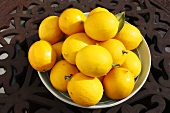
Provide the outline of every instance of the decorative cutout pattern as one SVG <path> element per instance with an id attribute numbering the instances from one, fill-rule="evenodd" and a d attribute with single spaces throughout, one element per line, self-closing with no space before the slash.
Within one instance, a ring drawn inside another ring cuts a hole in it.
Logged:
<path id="1" fill-rule="evenodd" d="M 4 71 L 0 75 L 0 88 L 4 88 L 5 93 L 0 93 L 0 113 L 23 113 L 27 112 L 32 113 L 114 113 L 163 113 L 167 113 L 170 109 L 170 94 L 169 96 L 170 88 L 170 28 L 169 30 L 170 22 L 170 0 L 98 0 L 14 0 L 1 0 L 0 7 L 0 56 L 5 54 L 6 56 L 4 59 L 0 58 L 0 69 Z M 40 23 L 44 18 L 50 15 L 58 15 L 67 8 L 72 7 L 78 8 L 84 12 L 88 12 L 98 6 L 106 8 L 114 14 L 123 11 L 125 11 L 127 21 L 138 27 L 148 44 L 151 52 L 152 62 L 151 70 L 148 78 L 144 86 L 137 94 L 127 101 L 117 106 L 109 108 L 92 110 L 90 109 L 84 109 L 75 107 L 62 102 L 56 98 L 44 87 L 39 78 L 36 71 L 32 69 L 27 60 L 27 52 L 32 43 L 39 40 L 37 30 Z"/>

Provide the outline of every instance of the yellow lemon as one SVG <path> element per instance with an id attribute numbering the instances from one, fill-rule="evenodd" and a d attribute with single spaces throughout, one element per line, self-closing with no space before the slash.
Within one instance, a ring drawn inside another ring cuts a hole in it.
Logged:
<path id="1" fill-rule="evenodd" d="M 76 33 L 83 32 L 84 30 L 84 23 L 86 19 L 87 18 L 81 10 L 74 8 L 69 8 L 65 10 L 61 13 L 61 14 L 59 18 L 59 26 L 62 31 L 67 35 L 71 35 Z"/>
<path id="2" fill-rule="evenodd" d="M 105 91 L 106 96 L 107 96 L 112 99 L 117 100 L 122 99 L 130 95 L 134 87 L 134 76 L 129 70 L 125 68 L 120 68 L 120 67 L 118 68 L 113 68 L 105 77 L 103 81 L 104 93 Z"/>
<path id="3" fill-rule="evenodd" d="M 67 87 L 68 93 L 72 100 L 76 103 L 83 106 L 91 106 L 97 104 L 101 99 L 103 95 L 103 87 L 101 83 L 98 78 L 94 77 L 90 77 L 85 75 L 81 73 L 78 73 L 74 75 L 69 82 Z"/>
<path id="4" fill-rule="evenodd" d="M 78 74 L 78 70 L 75 65 L 73 65 L 64 60 L 60 60 L 62 61 L 59 61 L 55 64 L 50 73 L 50 78 L 51 84 L 52 84 L 54 88 L 62 92 L 67 92 L 67 88 L 68 80 L 64 78 L 67 76 L 71 76 L 70 75 L 72 76 L 76 74 L 77 72 Z"/>
<path id="5" fill-rule="evenodd" d="M 99 76 L 101 77 L 97 77 L 101 82 L 102 83 L 104 79 L 105 76 Z"/>
<path id="6" fill-rule="evenodd" d="M 117 64 L 122 65 L 122 64 L 125 60 L 128 53 L 126 50 L 125 46 L 124 45 L 121 41 L 114 39 L 108 39 L 110 40 L 104 41 L 99 43 L 99 45 L 105 48 L 111 53 L 114 65 L 115 64 Z"/>
<path id="7" fill-rule="evenodd" d="M 68 37 L 67 38 L 64 42 L 62 48 L 62 54 L 65 60 L 72 64 L 75 64 L 75 58 L 78 51 L 84 47 L 90 45 L 94 45 L 95 43 L 95 41 L 90 38 L 84 33 L 77 33 L 72 35 L 71 35 Z"/>
<path id="8" fill-rule="evenodd" d="M 109 12 L 106 8 L 98 7 L 96 8 L 95 8 L 92 10 L 90 12 L 88 16 L 92 15 L 93 14 L 98 12 L 103 11 Z"/>
<path id="9" fill-rule="evenodd" d="M 58 57 L 57 60 L 57 61 L 60 60 L 62 53 L 62 49 L 63 41 L 59 42 L 58 42 L 52 45 L 52 46 L 56 52 Z"/>
<path id="10" fill-rule="evenodd" d="M 127 68 L 129 70 L 134 74 L 134 78 L 135 78 L 140 74 L 142 66 L 141 67 L 141 62 L 138 56 L 132 51 L 129 50 L 127 51 L 128 53 L 127 57 L 121 67 Z"/>
<path id="11" fill-rule="evenodd" d="M 76 65 L 80 71 L 81 72 L 86 75 L 94 77 L 104 76 L 105 75 L 111 70 L 113 61 L 112 58 L 112 57 L 108 50 L 107 51 L 104 47 L 96 45 L 91 45 L 87 46 L 83 48 L 77 53 L 76 58 Z"/>
<path id="12" fill-rule="evenodd" d="M 116 17 L 112 13 L 104 11 L 100 11 L 100 12 L 95 13 L 89 16 L 86 20 L 84 24 L 85 31 L 88 36 L 95 40 L 100 41 L 105 41 L 114 37 L 116 34 L 118 30 L 119 22 Z"/>
<path id="13" fill-rule="evenodd" d="M 54 65 L 56 61 L 57 55 L 51 44 L 48 42 L 43 40 L 39 40 L 41 41 L 38 41 L 32 44 L 30 48 L 29 49 L 28 54 L 28 58 L 29 62 L 34 69 L 40 71 L 40 72 L 45 71 L 47 71 L 51 69 Z"/>
<path id="14" fill-rule="evenodd" d="M 41 22 L 41 23 L 39 27 L 38 32 L 40 39 L 45 40 L 51 43 L 52 44 L 56 43 L 58 41 L 62 38 L 63 34 L 64 33 L 60 30 L 59 25 L 59 17 L 57 16 L 50 16 L 46 18 Z"/>
<path id="15" fill-rule="evenodd" d="M 120 31 L 114 38 L 121 41 L 125 46 L 127 50 L 133 50 L 137 48 L 138 47 L 142 40 L 142 36 L 140 32 L 137 27 L 134 26 L 128 23 L 125 23 L 123 27 Z"/>

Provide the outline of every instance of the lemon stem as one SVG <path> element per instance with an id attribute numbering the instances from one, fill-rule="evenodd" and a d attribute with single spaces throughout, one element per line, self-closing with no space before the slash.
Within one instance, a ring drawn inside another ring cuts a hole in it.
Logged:
<path id="1" fill-rule="evenodd" d="M 70 76 L 65 76 L 65 81 L 66 79 L 70 81 L 73 75 L 74 74 L 70 74 Z"/>
<path id="2" fill-rule="evenodd" d="M 128 52 L 124 50 L 122 50 L 123 55 L 124 54 L 128 54 Z"/>
<path id="3" fill-rule="evenodd" d="M 80 24 L 84 24 L 83 20 Z"/>
<path id="4" fill-rule="evenodd" d="M 112 67 L 119 66 L 121 65 L 119 64 L 112 64 Z"/>

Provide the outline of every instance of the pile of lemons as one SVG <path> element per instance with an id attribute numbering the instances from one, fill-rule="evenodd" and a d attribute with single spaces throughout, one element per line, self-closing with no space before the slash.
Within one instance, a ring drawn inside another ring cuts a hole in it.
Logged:
<path id="1" fill-rule="evenodd" d="M 67 92 L 73 101 L 78 104 L 84 106 L 91 106 L 97 104 L 101 99 L 104 93 L 108 97 L 114 100 L 119 100 L 125 98 L 130 95 L 133 90 L 135 82 L 135 78 L 140 74 L 141 70 L 141 62 L 138 56 L 133 52 L 139 45 L 142 41 L 142 37 L 140 31 L 134 26 L 124 21 L 124 17 L 123 17 L 120 12 L 119 16 L 114 14 L 110 12 L 104 8 L 98 7 L 89 12 L 88 16 L 85 16 L 81 10 L 74 8 L 69 8 L 63 11 L 60 16 L 50 16 L 45 18 L 40 24 L 38 32 L 40 40 L 32 44 L 28 52 L 28 59 L 32 67 L 36 70 L 41 72 L 46 71 L 50 71 L 50 81 L 56 90 L 63 92 Z"/>

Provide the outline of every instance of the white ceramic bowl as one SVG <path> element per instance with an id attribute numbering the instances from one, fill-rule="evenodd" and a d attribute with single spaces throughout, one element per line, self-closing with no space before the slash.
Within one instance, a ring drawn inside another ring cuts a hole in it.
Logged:
<path id="1" fill-rule="evenodd" d="M 149 74 L 150 70 L 151 62 L 151 58 L 150 51 L 146 42 L 142 35 L 143 40 L 136 50 L 134 51 L 139 57 L 141 61 L 142 65 L 142 69 L 140 74 L 137 78 L 135 84 L 135 86 L 131 94 L 127 97 L 121 100 L 116 101 L 108 98 L 104 95 L 100 102 L 97 104 L 89 107 L 81 106 L 73 102 L 72 100 L 67 93 L 64 93 L 56 90 L 52 85 L 49 79 L 49 76 L 47 72 L 38 72 L 39 76 L 41 80 L 45 86 L 54 96 L 62 101 L 67 103 L 71 105 L 77 106 L 78 107 L 87 108 L 91 109 L 104 108 L 115 106 L 124 102 L 129 99 L 139 91 L 144 84 Z M 88 14 L 89 13 L 85 13 L 86 17 Z"/>

